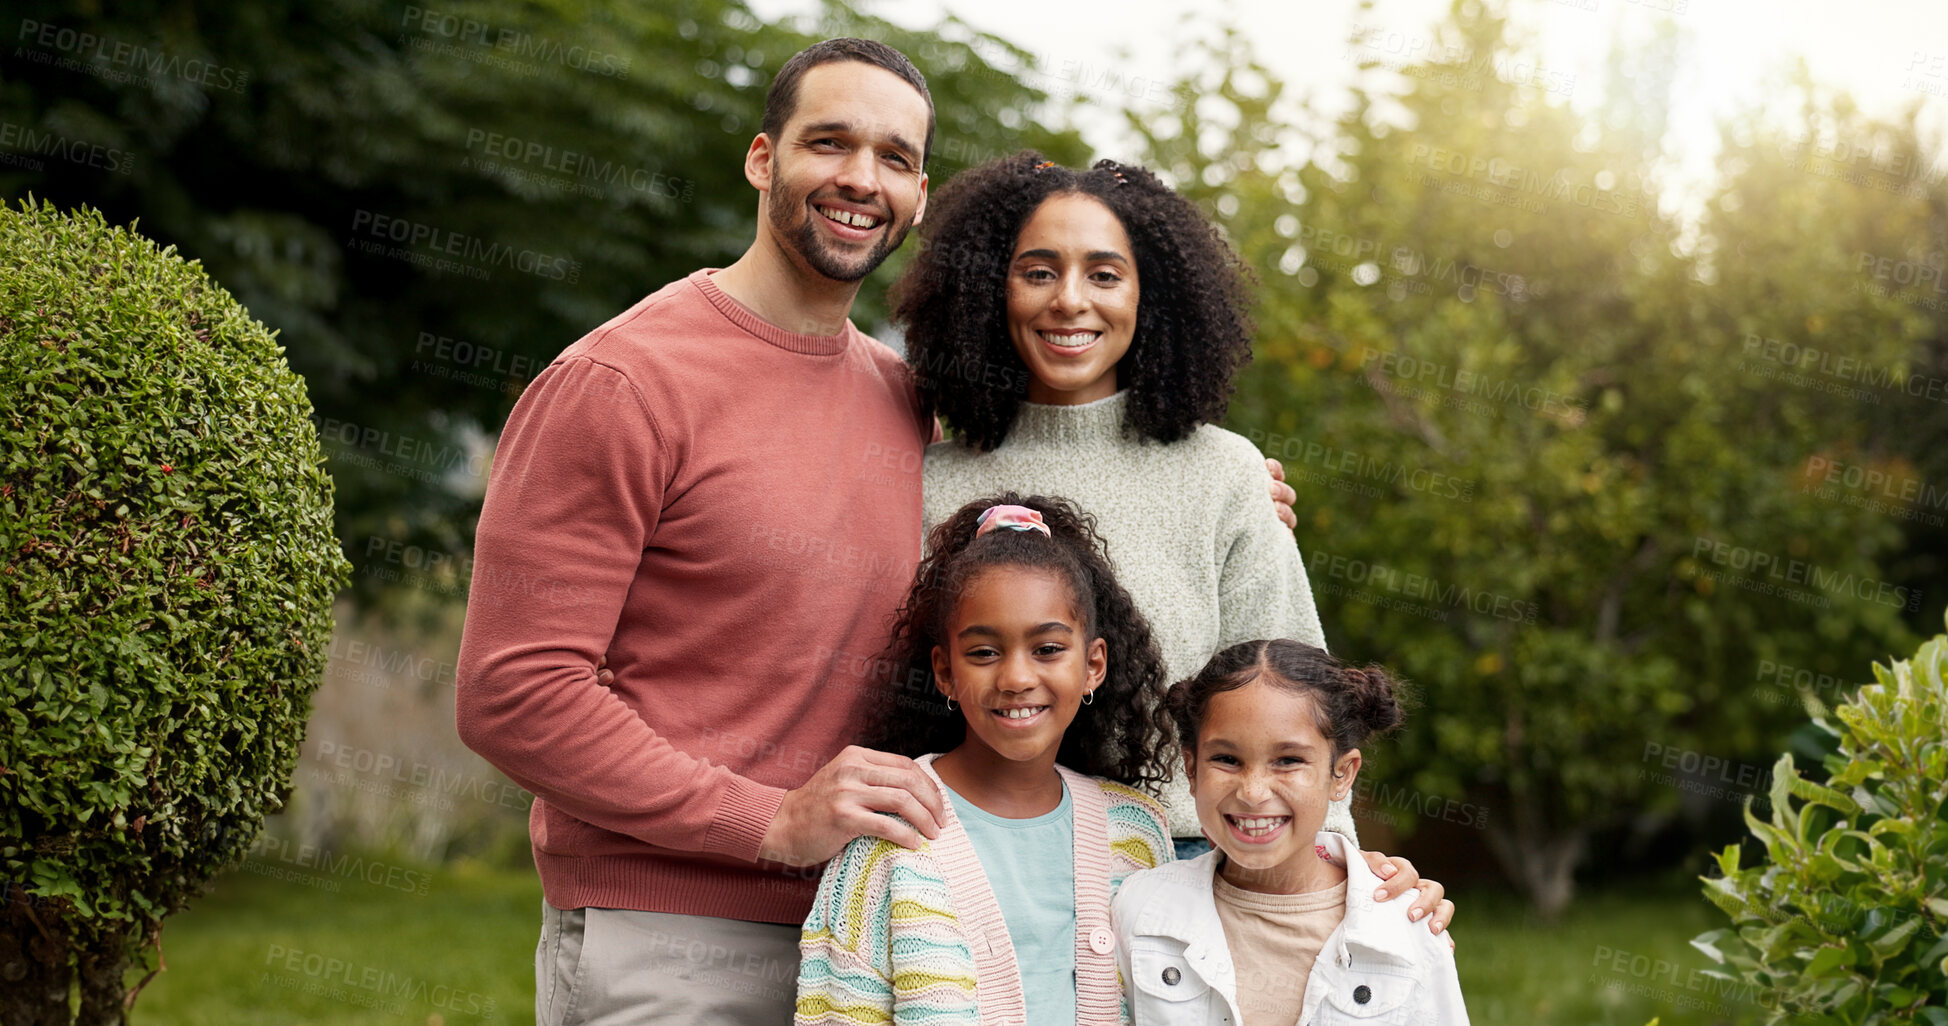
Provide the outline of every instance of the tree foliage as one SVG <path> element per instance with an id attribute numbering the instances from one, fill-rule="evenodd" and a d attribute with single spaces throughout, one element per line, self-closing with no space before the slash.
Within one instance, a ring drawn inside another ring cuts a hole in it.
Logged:
<path id="1" fill-rule="evenodd" d="M 269 814 L 282 808 L 332 628 L 331 606 L 349 571 L 331 529 L 332 496 L 303 383 L 272 338 L 196 265 L 90 212 L 66 217 L 47 204 L 0 211 L 0 592 L 8 620 L 0 650 L 0 865 L 4 866 L 5 925 L 0 946 L 7 982 L 0 1013 L 6 1023 L 69 1022 L 70 986 L 79 987 L 81 1022 L 119 1022 L 123 1011 L 122 971 L 136 945 L 149 941 L 213 873 L 241 859 Z"/>
<path id="2" fill-rule="evenodd" d="M 1259 355 L 1232 407 L 1231 423 L 1286 463 L 1302 498 L 1298 537 L 1329 633 L 1359 653 L 1389 661 L 1423 684 L 1427 705 L 1376 772 L 1367 810 L 1409 825 L 1427 815 L 1478 828 L 1509 874 L 1548 913 L 1564 906 L 1590 841 L 1637 819 L 1762 785 L 1725 774 L 1786 729 L 1779 678 L 1837 679 L 1894 643 L 1938 596 L 1883 568 L 1904 543 L 1904 521 L 1809 480 L 1837 463 L 1920 463 L 1917 424 L 1939 431 L 1942 409 L 1877 386 L 1898 420 L 1866 415 L 1873 402 L 1784 378 L 1779 338 L 1897 374 L 1922 370 L 1938 322 L 1903 295 L 1873 296 L 1857 288 L 1856 251 L 1900 252 L 1893 241 L 1926 230 L 1939 185 L 1920 195 L 1872 191 L 1777 167 L 1781 131 L 1754 127 L 1703 217 L 1687 222 L 1660 176 L 1676 37 L 1612 57 L 1604 82 L 1539 63 L 1514 46 L 1496 9 L 1460 2 L 1425 42 L 1426 59 L 1402 64 L 1374 39 L 1349 44 L 1369 75 L 1338 122 L 1308 136 L 1277 81 L 1236 31 L 1212 43 L 1179 89 L 1180 116 L 1131 121 L 1159 165 L 1217 215 L 1261 278 Z M 1610 99 L 1594 119 L 1575 113 L 1565 94 L 1599 86 Z"/>

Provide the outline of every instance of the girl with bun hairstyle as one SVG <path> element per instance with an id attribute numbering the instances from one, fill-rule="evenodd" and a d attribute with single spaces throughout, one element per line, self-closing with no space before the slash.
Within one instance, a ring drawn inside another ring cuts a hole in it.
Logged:
<path id="1" fill-rule="evenodd" d="M 1229 1023 L 1233 1026 L 1307 1026 L 1341 1021 L 1468 1024 L 1451 945 L 1410 920 L 1401 905 L 1376 903 L 1370 895 L 1376 879 L 1342 836 L 1322 829 L 1329 804 L 1350 795 L 1363 761 L 1362 744 L 1400 724 L 1399 686 L 1381 667 L 1351 668 L 1319 648 L 1289 639 L 1240 643 L 1217 654 L 1198 674 L 1168 690 L 1158 718 L 1180 750 L 1201 826 L 1214 845 L 1212 852 L 1131 876 L 1113 901 L 1118 963 L 1135 1026 Z"/>

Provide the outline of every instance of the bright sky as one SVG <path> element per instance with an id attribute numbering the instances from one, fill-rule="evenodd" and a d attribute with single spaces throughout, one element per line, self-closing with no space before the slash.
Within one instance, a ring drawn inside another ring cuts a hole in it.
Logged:
<path id="1" fill-rule="evenodd" d="M 1673 184 L 1688 192 L 1711 176 L 1719 121 L 1751 108 L 1800 56 L 1818 83 L 1847 91 L 1868 111 L 1890 116 L 1919 101 L 1937 142 L 1948 135 L 1948 2 L 1927 0 L 1512 0 L 1508 7 L 1514 36 L 1530 43 L 1539 68 L 1575 75 L 1567 100 L 1583 111 L 1600 106 L 1601 63 L 1614 41 L 1642 40 L 1664 18 L 1677 27 L 1683 40 L 1669 143 L 1681 162 L 1672 172 Z M 1163 108 L 1146 84 L 1173 79 L 1173 56 L 1186 34 L 1207 29 L 1218 19 L 1208 14 L 1180 23 L 1182 13 L 1212 6 L 1207 0 L 1122 0 L 1106 4 L 1053 0 L 859 0 L 865 9 L 915 29 L 936 27 L 947 12 L 1036 54 L 1056 81 L 1083 82 L 1082 95 L 1091 102 L 1078 121 L 1086 139 L 1104 156 L 1127 153 L 1120 109 Z M 1330 116 L 1342 106 L 1345 88 L 1357 73 L 1350 43 L 1359 29 L 1360 47 L 1384 58 L 1404 57 L 1429 43 L 1431 27 L 1444 19 L 1446 0 L 1379 0 L 1363 19 L 1354 0 L 1227 0 L 1221 8 L 1254 39 L 1260 59 L 1290 84 L 1317 115 Z M 755 12 L 766 19 L 814 10 L 816 0 L 749 0 Z M 1106 73 L 1124 86 L 1101 87 Z"/>

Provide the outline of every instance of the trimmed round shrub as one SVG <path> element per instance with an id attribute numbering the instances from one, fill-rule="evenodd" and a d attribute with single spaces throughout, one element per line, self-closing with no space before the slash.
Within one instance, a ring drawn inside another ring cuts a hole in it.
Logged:
<path id="1" fill-rule="evenodd" d="M 1856 1026 L 1915 1023 L 1948 1026 L 1948 635 L 1939 635 L 1923 644 L 1912 659 L 1873 667 L 1876 679 L 1813 724 L 1835 739 L 1838 749 L 1824 759 L 1825 784 L 1802 778 L 1788 753 L 1774 766 L 1769 820 L 1745 813 L 1746 822 L 1765 851 L 1759 864 L 1740 868 L 1741 845 L 1730 845 L 1717 857 L 1721 876 L 1705 879 L 1707 897 L 1732 918 L 1734 928 L 1709 931 L 1691 942 L 1723 968 L 1708 971 L 1768 1011 L 1763 1021 Z"/>
<path id="2" fill-rule="evenodd" d="M 69 215 L 29 200 L 17 209 L 0 207 L 0 708 L 0 840 L 6 920 L 0 939 L 0 1014 L 6 1022 L 67 1022 L 76 990 L 81 1022 L 121 1021 L 127 967 L 213 873 L 242 859 L 268 815 L 282 808 L 332 628 L 331 604 L 350 573 L 332 529 L 332 497 L 304 383 L 289 367 L 271 333 L 193 263 L 86 210 Z"/>

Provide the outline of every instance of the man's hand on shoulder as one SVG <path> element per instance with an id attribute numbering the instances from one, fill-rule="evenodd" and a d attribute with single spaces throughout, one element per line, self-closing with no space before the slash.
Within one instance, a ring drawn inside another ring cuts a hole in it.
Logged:
<path id="1" fill-rule="evenodd" d="M 831 860 L 855 837 L 866 835 L 883 838 L 908 848 L 918 848 L 924 840 L 937 837 L 945 815 L 944 801 L 930 777 L 911 759 L 850 745 L 814 774 L 802 787 L 787 792 L 760 844 L 759 858 L 794 866 L 810 866 Z M 898 819 L 880 813 L 897 813 Z"/>

